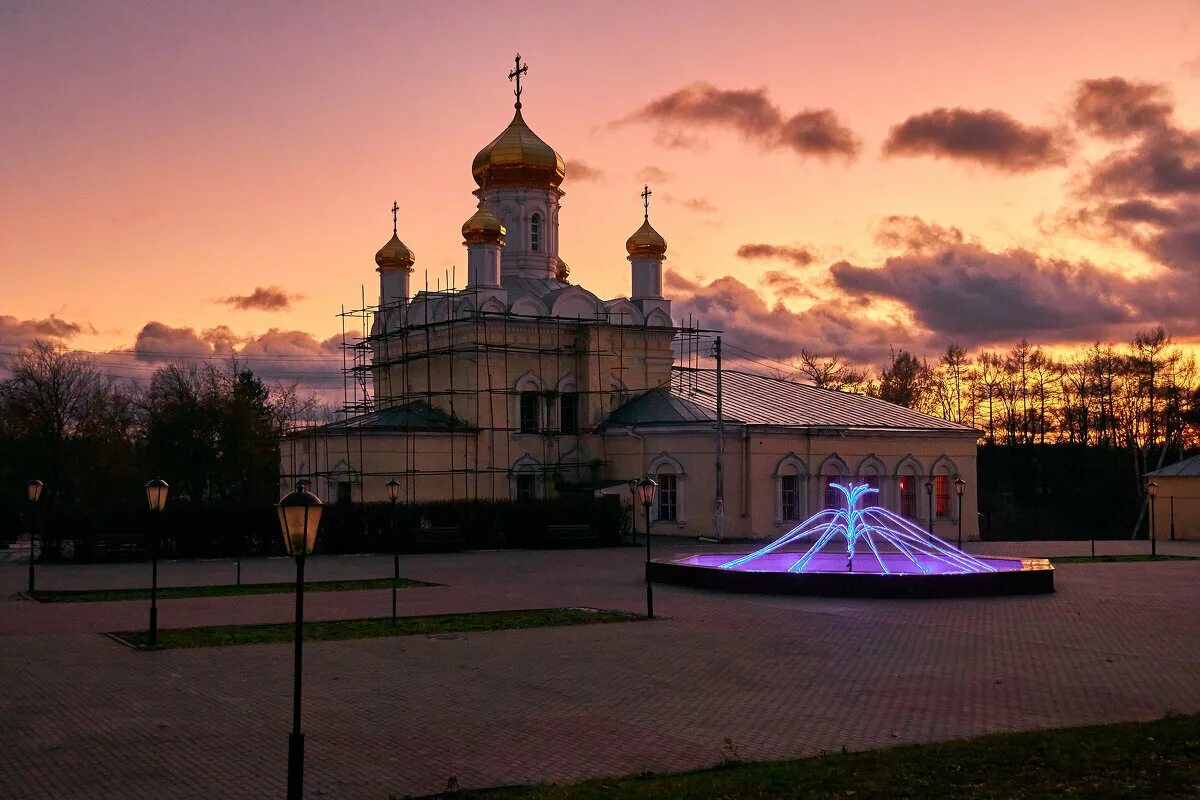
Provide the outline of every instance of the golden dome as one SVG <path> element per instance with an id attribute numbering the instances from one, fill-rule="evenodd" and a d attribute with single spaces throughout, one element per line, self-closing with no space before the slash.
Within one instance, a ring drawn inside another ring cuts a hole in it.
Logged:
<path id="1" fill-rule="evenodd" d="M 478 153 L 472 164 L 472 173 L 475 181 L 482 189 L 500 186 L 512 186 L 559 187 L 565 176 L 565 167 L 563 159 L 555 150 L 542 140 L 525 124 L 518 106 L 512 121 L 504 131 Z"/>
<path id="2" fill-rule="evenodd" d="M 492 212 L 481 198 L 476 211 L 462 226 L 462 233 L 465 244 L 475 244 L 491 242 L 502 242 L 506 232 L 506 228 Z"/>
<path id="3" fill-rule="evenodd" d="M 392 238 L 376 253 L 375 260 L 380 271 L 402 269 L 412 272 L 412 266 L 415 260 L 415 255 L 398 237 L 394 231 Z"/>
<path id="4" fill-rule="evenodd" d="M 663 257 L 667 249 L 667 244 L 665 240 L 650 224 L 647 218 L 642 225 L 627 241 L 626 248 L 630 256 L 639 257 Z"/>

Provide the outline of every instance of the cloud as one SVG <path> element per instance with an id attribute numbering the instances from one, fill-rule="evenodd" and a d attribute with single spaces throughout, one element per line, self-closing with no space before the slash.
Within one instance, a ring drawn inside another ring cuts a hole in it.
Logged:
<path id="1" fill-rule="evenodd" d="M 657 183 L 667 183 L 672 177 L 670 173 L 656 166 L 651 165 L 647 165 L 640 170 L 637 174 L 636 179 L 646 184 Z"/>
<path id="2" fill-rule="evenodd" d="M 911 156 L 928 155 L 970 162 L 1007 172 L 1022 172 L 1067 164 L 1068 150 L 1064 135 L 1049 128 L 1024 125 L 1005 113 L 994 109 L 974 110 L 959 108 L 938 108 L 921 114 L 914 115 L 891 129 L 883 147 L 884 154 L 890 156 Z"/>
<path id="3" fill-rule="evenodd" d="M 778 270 L 772 270 L 765 273 L 760 277 L 759 282 L 779 299 L 815 298 L 813 292 L 804 286 L 796 276 L 790 273 Z"/>
<path id="4" fill-rule="evenodd" d="M 709 83 L 697 82 L 651 101 L 637 111 L 617 123 L 646 122 L 657 126 L 657 141 L 665 146 L 695 148 L 703 142 L 693 134 L 696 127 L 724 128 L 735 131 L 765 150 L 790 150 L 796 154 L 824 159 L 841 158 L 849 161 L 857 157 L 861 145 L 851 130 L 843 125 L 831 109 L 806 109 L 788 117 L 767 97 L 766 89 L 719 89 Z"/>
<path id="5" fill-rule="evenodd" d="M 1118 77 L 1086 80 L 1079 83 L 1072 110 L 1072 115 L 1076 125 L 1085 132 L 1108 139 L 1120 139 L 1164 127 L 1173 114 L 1173 102 L 1167 89 L 1161 84 L 1134 82 Z"/>
<path id="6" fill-rule="evenodd" d="M 901 249 L 905 251 L 926 252 L 964 243 L 964 233 L 957 227 L 944 227 L 934 223 L 930 223 L 916 216 L 892 215 L 881 220 L 876 230 L 875 241 L 879 246 L 894 250 Z"/>
<path id="7" fill-rule="evenodd" d="M 572 180 L 579 182 L 598 182 L 604 180 L 605 171 L 590 166 L 581 160 L 566 159 L 565 164 L 566 175 Z"/>
<path id="8" fill-rule="evenodd" d="M 760 243 L 747 243 L 739 246 L 735 254 L 740 258 L 750 260 L 760 260 L 767 259 L 788 261 L 798 266 L 806 266 L 814 262 L 816 258 L 815 254 L 808 248 Z"/>
<path id="9" fill-rule="evenodd" d="M 664 202 L 671 204 L 680 206 L 688 210 L 703 213 L 714 213 L 718 210 L 707 198 L 703 197 L 678 198 L 668 194 L 663 196 Z"/>
<path id="10" fill-rule="evenodd" d="M 901 321 L 885 314 L 866 299 L 834 298 L 817 303 L 804 311 L 794 312 L 779 302 L 770 305 L 754 290 L 732 276 L 725 276 L 706 283 L 690 280 L 669 269 L 665 277 L 667 288 L 673 295 L 677 315 L 694 314 L 703 326 L 722 329 L 731 345 L 771 359 L 787 360 L 797 355 L 803 346 L 818 352 L 835 352 L 856 363 L 869 363 L 882 359 L 897 342 L 914 340 L 913 332 Z"/>
<path id="11" fill-rule="evenodd" d="M 256 287 L 253 292 L 248 295 L 233 295 L 218 300 L 217 302 L 230 306 L 238 310 L 284 311 L 291 307 L 292 301 L 303 299 L 303 295 L 295 294 L 290 294 L 278 286 Z"/>
<path id="12" fill-rule="evenodd" d="M 60 343 L 88 331 L 95 331 L 91 326 L 68 321 L 52 315 L 42 319 L 20 319 L 11 315 L 0 315 L 0 345 L 15 346 L 25 345 L 36 339 L 40 339 Z"/>

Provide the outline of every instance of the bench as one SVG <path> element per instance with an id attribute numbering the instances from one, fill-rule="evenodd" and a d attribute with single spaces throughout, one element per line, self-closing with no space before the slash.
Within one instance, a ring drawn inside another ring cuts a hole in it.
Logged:
<path id="1" fill-rule="evenodd" d="M 464 549 L 466 544 L 465 537 L 458 527 L 445 526 L 443 527 L 422 527 L 407 530 L 407 540 L 414 549 L 423 550 L 430 550 L 451 551 Z"/>
<path id="2" fill-rule="evenodd" d="M 543 543 L 547 546 L 567 547 L 578 546 L 593 546 L 599 544 L 599 535 L 587 524 L 553 524 L 546 526 Z"/>
<path id="3" fill-rule="evenodd" d="M 86 536 L 80 540 L 76 550 L 76 558 L 83 561 L 97 561 L 109 558 L 122 559 L 141 559 L 149 556 L 149 544 L 144 536 L 137 534 L 101 534 Z"/>

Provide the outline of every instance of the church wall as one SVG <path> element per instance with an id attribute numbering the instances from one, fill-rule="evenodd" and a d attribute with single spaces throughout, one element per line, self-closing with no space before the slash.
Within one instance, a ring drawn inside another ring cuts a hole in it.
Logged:
<path id="1" fill-rule="evenodd" d="M 751 428 L 744 439 L 741 426 L 730 426 L 725 437 L 724 537 L 773 539 L 790 529 L 799 519 L 790 523 L 782 518 L 780 494 L 780 466 L 797 469 L 801 496 L 798 518 L 804 518 L 822 508 L 821 470 L 838 470 L 851 480 L 860 468 L 879 470 L 882 497 L 878 504 L 900 511 L 897 469 L 916 462 L 916 522 L 924 528 L 928 522 L 928 501 L 924 486 L 932 469 L 967 481 L 962 510 L 964 539 L 978 539 L 975 441 L 974 436 L 864 432 L 849 431 L 825 435 L 785 429 Z M 655 534 L 710 537 L 714 531 L 713 505 L 716 483 L 714 430 L 661 427 L 634 430 L 637 436 L 613 429 L 606 438 L 611 480 L 636 477 L 667 463 L 678 462 L 680 506 L 679 520 L 652 522 Z M 934 532 L 951 540 L 957 536 L 957 498 L 951 489 L 949 517 L 935 519 Z"/>

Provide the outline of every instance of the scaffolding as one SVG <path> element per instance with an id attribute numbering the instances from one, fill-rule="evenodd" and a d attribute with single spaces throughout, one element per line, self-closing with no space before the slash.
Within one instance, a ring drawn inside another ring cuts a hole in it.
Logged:
<path id="1" fill-rule="evenodd" d="M 615 482 L 601 426 L 613 411 L 649 390 L 664 389 L 685 397 L 696 394 L 694 371 L 711 353 L 715 330 L 704 329 L 693 316 L 674 327 L 647 325 L 604 305 L 590 318 L 485 311 L 488 289 L 456 288 L 452 272 L 445 279 L 410 296 L 382 305 L 367 305 L 341 310 L 344 397 L 334 423 L 289 435 L 290 469 L 285 461 L 284 481 L 323 479 L 327 490 L 336 483 L 339 500 L 366 499 L 366 483 L 396 480 L 401 485 L 400 501 L 511 499 L 531 491 L 536 495 Z"/>

